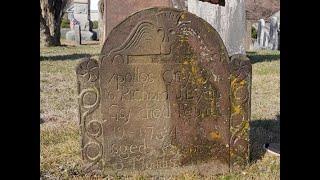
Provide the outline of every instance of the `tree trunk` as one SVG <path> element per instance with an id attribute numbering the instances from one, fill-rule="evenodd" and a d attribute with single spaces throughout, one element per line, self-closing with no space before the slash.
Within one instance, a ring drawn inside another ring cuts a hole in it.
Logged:
<path id="1" fill-rule="evenodd" d="M 63 11 L 67 4 L 68 4 L 69 0 L 40 0 L 40 26 L 41 24 L 40 36 L 45 46 L 59 46 L 61 45 L 60 38 L 61 34 L 60 31 L 61 21 L 64 13 Z"/>
<path id="2" fill-rule="evenodd" d="M 40 38 L 43 44 L 48 47 L 49 46 L 54 46 L 57 44 L 54 41 L 54 40 L 50 33 L 50 29 L 47 25 L 45 20 L 41 14 L 40 15 Z"/>

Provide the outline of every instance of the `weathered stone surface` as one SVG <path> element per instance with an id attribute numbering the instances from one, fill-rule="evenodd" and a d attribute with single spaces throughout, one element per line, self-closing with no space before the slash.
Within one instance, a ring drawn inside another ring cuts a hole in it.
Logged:
<path id="1" fill-rule="evenodd" d="M 230 129 L 231 134 L 230 139 L 230 160 L 231 168 L 238 168 L 245 165 L 248 160 L 248 151 L 249 133 L 249 122 L 251 114 L 251 88 L 252 76 L 251 72 L 252 72 L 250 60 L 246 56 L 241 54 L 237 54 L 230 57 L 232 70 L 230 81 L 231 85 L 231 95 L 230 93 L 231 104 Z"/>
<path id="2" fill-rule="evenodd" d="M 90 26 L 90 21 L 89 17 L 90 13 L 89 6 L 89 2 L 88 0 L 84 0 L 84 1 L 77 2 L 76 0 L 74 3 L 74 10 L 73 14 L 75 19 L 80 22 L 81 30 L 82 31 L 91 31 L 92 26 Z"/>
<path id="3" fill-rule="evenodd" d="M 258 26 L 257 37 L 256 41 L 254 43 L 253 50 L 263 49 L 280 50 L 279 48 L 280 38 L 280 13 L 276 13 L 274 16 L 270 17 L 270 23 L 265 23 L 265 21 L 264 19 L 260 19 L 258 22 Z"/>
<path id="4" fill-rule="evenodd" d="M 88 41 L 93 40 L 97 40 L 97 33 L 93 31 L 92 30 L 93 25 L 91 20 L 90 19 L 90 1 L 88 0 L 75 0 L 73 5 L 74 7 L 74 11 L 73 13 L 69 15 L 69 20 L 72 22 L 77 22 L 77 23 L 80 27 L 81 36 L 82 40 Z M 71 31 L 67 32 L 66 37 L 67 40 L 71 40 L 75 41 L 76 39 L 74 28 L 71 25 Z"/>
<path id="5" fill-rule="evenodd" d="M 245 0 L 246 8 L 246 16 L 247 20 L 256 21 L 257 21 L 260 19 L 266 19 L 270 17 L 273 14 L 280 10 L 280 0 Z"/>
<path id="6" fill-rule="evenodd" d="M 116 0 L 118 1 L 111 0 L 107 0 L 107 6 L 106 4 L 107 12 L 107 21 L 106 19 L 107 27 L 107 31 L 106 35 L 108 36 L 111 30 L 119 23 L 128 17 L 128 16 L 141 10 L 153 7 L 172 7 L 172 0 L 164 0 L 158 1 L 160 0 L 150 0 L 146 1 L 144 0 L 129 0 L 131 1 L 125 0 Z"/>
<path id="7" fill-rule="evenodd" d="M 103 47 L 99 61 L 88 59 L 80 63 L 77 69 L 80 121 L 82 138 L 82 157 L 87 164 L 87 170 L 98 170 L 107 175 L 121 175 L 130 176 L 140 174 L 146 177 L 168 177 L 191 172 L 207 175 L 227 172 L 231 169 L 236 169 L 246 164 L 248 160 L 248 133 L 250 113 L 251 65 L 249 60 L 242 55 L 235 55 L 230 59 L 222 40 L 216 30 L 202 19 L 188 12 L 169 8 L 152 8 L 134 14 L 118 25 L 111 31 Z"/>
<path id="8" fill-rule="evenodd" d="M 257 37 L 257 41 L 259 46 L 262 47 L 264 46 L 265 33 L 265 29 L 264 26 L 265 28 L 265 23 L 264 19 L 260 19 L 258 22 L 258 26 Z"/>
<path id="9" fill-rule="evenodd" d="M 93 31 L 81 31 L 81 39 L 84 41 L 89 41 L 96 40 L 97 38 L 97 32 Z M 74 29 L 72 30 L 67 32 L 66 35 L 66 39 L 69 40 L 76 41 L 76 35 L 75 37 L 76 33 Z"/>
<path id="10" fill-rule="evenodd" d="M 278 50 L 280 50 L 280 25 L 279 23 L 278 36 Z"/>
<path id="11" fill-rule="evenodd" d="M 253 41 L 254 39 L 252 37 L 252 21 L 248 20 L 246 20 L 246 49 L 247 51 L 250 50 L 252 45 L 253 45 Z"/>
<path id="12" fill-rule="evenodd" d="M 278 18 L 276 16 L 272 16 L 274 17 L 271 17 L 270 24 L 270 29 L 269 34 L 270 38 L 269 41 L 269 45 L 272 50 L 277 50 L 278 48 L 278 37 L 279 39 L 278 33 L 279 25 Z"/>
<path id="13" fill-rule="evenodd" d="M 104 41 L 104 32 L 103 34 L 105 26 L 104 22 L 105 23 L 103 19 L 104 19 L 103 15 L 104 11 L 104 0 L 99 0 L 98 3 L 98 12 L 99 16 L 98 21 L 98 30 L 97 32 L 98 36 L 97 36 L 101 45 L 103 45 Z"/>
<path id="14" fill-rule="evenodd" d="M 176 8 L 177 9 L 187 10 L 187 0 L 171 0 L 172 2 L 172 7 Z"/>
<path id="15" fill-rule="evenodd" d="M 74 26 L 74 31 L 73 31 L 75 36 L 75 40 L 77 44 L 81 45 L 82 41 L 80 24 L 79 26 L 78 24 Z"/>
<path id="16" fill-rule="evenodd" d="M 226 5 L 225 4 L 225 0 L 201 0 L 199 1 L 208 2 L 214 4 L 218 4 L 222 6 Z"/>
<path id="17" fill-rule="evenodd" d="M 210 24 L 217 30 L 223 41 L 226 46 L 229 55 L 240 54 L 245 54 L 246 40 L 246 21 L 245 8 L 245 4 L 244 0 L 228 0 L 223 4 L 224 1 L 220 1 L 223 6 L 219 6 L 218 4 L 212 4 L 208 2 L 202 2 L 198 0 L 188 0 L 188 11 L 197 15 L 205 20 Z"/>

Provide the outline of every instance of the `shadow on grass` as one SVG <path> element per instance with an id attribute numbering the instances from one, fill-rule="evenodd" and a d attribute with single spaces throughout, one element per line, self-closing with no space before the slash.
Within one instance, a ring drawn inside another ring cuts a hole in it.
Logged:
<path id="1" fill-rule="evenodd" d="M 260 62 L 265 62 L 276 61 L 280 60 L 280 54 L 258 54 L 255 52 L 247 52 L 247 55 L 250 60 L 252 64 Z"/>
<path id="2" fill-rule="evenodd" d="M 279 116 L 278 114 L 277 119 L 267 120 L 261 119 L 263 120 L 252 120 L 250 123 L 250 162 L 254 162 L 257 160 L 262 158 L 262 157 L 265 153 L 266 152 L 263 146 L 265 143 L 280 143 L 280 114 Z"/>
<path id="3" fill-rule="evenodd" d="M 70 60 L 74 60 L 92 56 L 92 54 L 83 53 L 81 54 L 76 54 L 60 55 L 44 56 L 40 56 L 40 61 L 56 61 L 61 60 L 59 61 Z"/>

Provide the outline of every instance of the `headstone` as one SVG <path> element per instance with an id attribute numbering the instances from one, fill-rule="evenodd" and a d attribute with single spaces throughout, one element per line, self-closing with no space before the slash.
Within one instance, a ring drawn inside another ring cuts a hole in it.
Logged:
<path id="1" fill-rule="evenodd" d="M 98 12 L 99 16 L 98 21 L 98 27 L 99 35 L 98 39 L 99 39 L 101 45 L 103 45 L 104 39 L 104 32 L 103 34 L 105 26 L 104 22 L 103 18 L 104 19 L 103 15 L 104 11 L 104 0 L 99 0 L 98 3 Z"/>
<path id="2" fill-rule="evenodd" d="M 107 0 L 106 9 L 107 7 L 107 15 L 106 13 L 107 20 L 106 18 L 107 28 L 106 37 L 107 37 L 111 30 L 122 21 L 128 17 L 130 15 L 141 10 L 153 7 L 172 7 L 172 0 L 160 0 L 162 1 L 156 0 L 129 0 L 131 1 L 125 0 Z"/>
<path id="3" fill-rule="evenodd" d="M 73 18 L 79 22 L 80 24 L 82 41 L 83 40 L 87 41 L 92 40 L 96 40 L 97 38 L 97 33 L 91 30 L 93 25 L 91 20 L 90 19 L 90 0 L 74 0 L 73 3 L 74 8 L 73 14 Z M 71 31 L 67 32 L 66 37 L 67 40 L 75 40 L 75 33 L 72 29 Z"/>
<path id="4" fill-rule="evenodd" d="M 246 44 L 246 27 L 245 6 L 245 0 L 229 0 L 225 1 L 225 6 L 220 6 L 217 4 L 212 4 L 208 2 L 202 2 L 198 0 L 188 0 L 188 11 L 197 15 L 205 20 L 210 24 L 217 30 L 223 41 L 226 46 L 229 55 L 240 54 L 245 54 Z"/>
<path id="5" fill-rule="evenodd" d="M 268 47 L 269 39 L 269 35 L 267 31 L 263 31 L 264 33 L 262 47 L 263 49 L 267 49 Z"/>
<path id="6" fill-rule="evenodd" d="M 252 23 L 252 21 L 248 20 L 246 20 L 246 50 L 250 50 L 252 45 L 253 45 L 252 39 L 253 41 L 252 34 L 252 26 L 253 28 Z"/>
<path id="7" fill-rule="evenodd" d="M 261 47 L 265 46 L 264 45 L 265 36 L 264 38 L 265 35 L 265 23 L 264 19 L 260 19 L 258 22 L 258 28 L 257 37 L 258 45 Z"/>
<path id="8" fill-rule="evenodd" d="M 74 25 L 73 21 L 75 20 L 74 17 L 73 13 L 68 13 L 68 19 L 70 23 L 69 23 L 71 31 L 72 30 L 74 29 Z"/>
<path id="9" fill-rule="evenodd" d="M 280 50 L 280 23 L 279 25 L 279 29 L 277 30 L 278 32 L 278 50 Z"/>
<path id="10" fill-rule="evenodd" d="M 172 0 L 172 6 L 177 9 L 186 10 L 187 10 L 187 1 L 189 0 Z"/>
<path id="11" fill-rule="evenodd" d="M 81 28 L 79 24 L 77 24 L 74 26 L 75 38 L 75 42 L 79 45 L 83 44 L 82 43 L 81 38 Z"/>
<path id="12" fill-rule="evenodd" d="M 269 37 L 270 35 L 269 44 L 271 49 L 273 50 L 277 50 L 278 48 L 278 31 L 279 27 L 278 18 L 275 16 L 273 16 L 270 21 L 270 28 Z"/>
<path id="13" fill-rule="evenodd" d="M 247 164 L 248 158 L 248 133 L 250 114 L 251 68 L 250 62 L 244 55 L 235 55 L 229 58 L 226 48 L 217 31 L 202 19 L 188 12 L 170 8 L 152 8 L 141 11 L 130 16 L 112 30 L 105 42 L 99 60 L 87 59 L 79 64 L 77 71 L 79 101 L 80 123 L 82 138 L 82 157 L 86 164 L 86 171 L 100 172 L 109 177 L 118 177 L 131 178 L 135 175 L 141 175 L 147 178 L 159 179 L 174 177 L 183 173 L 194 173 L 206 176 L 238 169 Z"/>

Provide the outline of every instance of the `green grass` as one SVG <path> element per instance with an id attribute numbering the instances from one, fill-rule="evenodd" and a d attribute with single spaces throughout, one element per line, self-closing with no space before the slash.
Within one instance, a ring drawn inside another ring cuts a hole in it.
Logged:
<path id="1" fill-rule="evenodd" d="M 65 46 L 51 48 L 41 47 L 40 62 L 41 69 L 40 74 L 40 88 L 41 120 L 45 122 L 41 124 L 41 151 L 40 155 L 41 163 L 41 178 L 46 179 L 56 178 L 65 179 L 91 179 L 94 177 L 89 174 L 84 174 L 82 170 L 82 163 L 80 149 L 80 135 L 78 127 L 78 103 L 76 97 L 76 80 L 75 67 L 80 62 L 80 58 L 92 56 L 96 59 L 102 47 L 96 44 L 89 44 L 81 46 L 74 46 L 67 42 L 63 42 Z M 246 169 L 240 172 L 215 176 L 213 179 L 222 179 L 226 180 L 231 179 L 280 179 L 280 159 L 265 153 L 262 148 L 262 144 L 268 142 L 280 142 L 280 131 L 278 118 L 280 118 L 280 61 L 279 52 L 275 51 L 260 51 L 258 52 L 249 52 L 248 55 L 253 64 L 252 95 L 252 108 L 250 128 L 251 150 L 251 162 Z M 192 174 L 182 174 L 176 179 L 204 179 Z M 103 179 L 100 177 L 95 177 L 95 179 Z"/>

